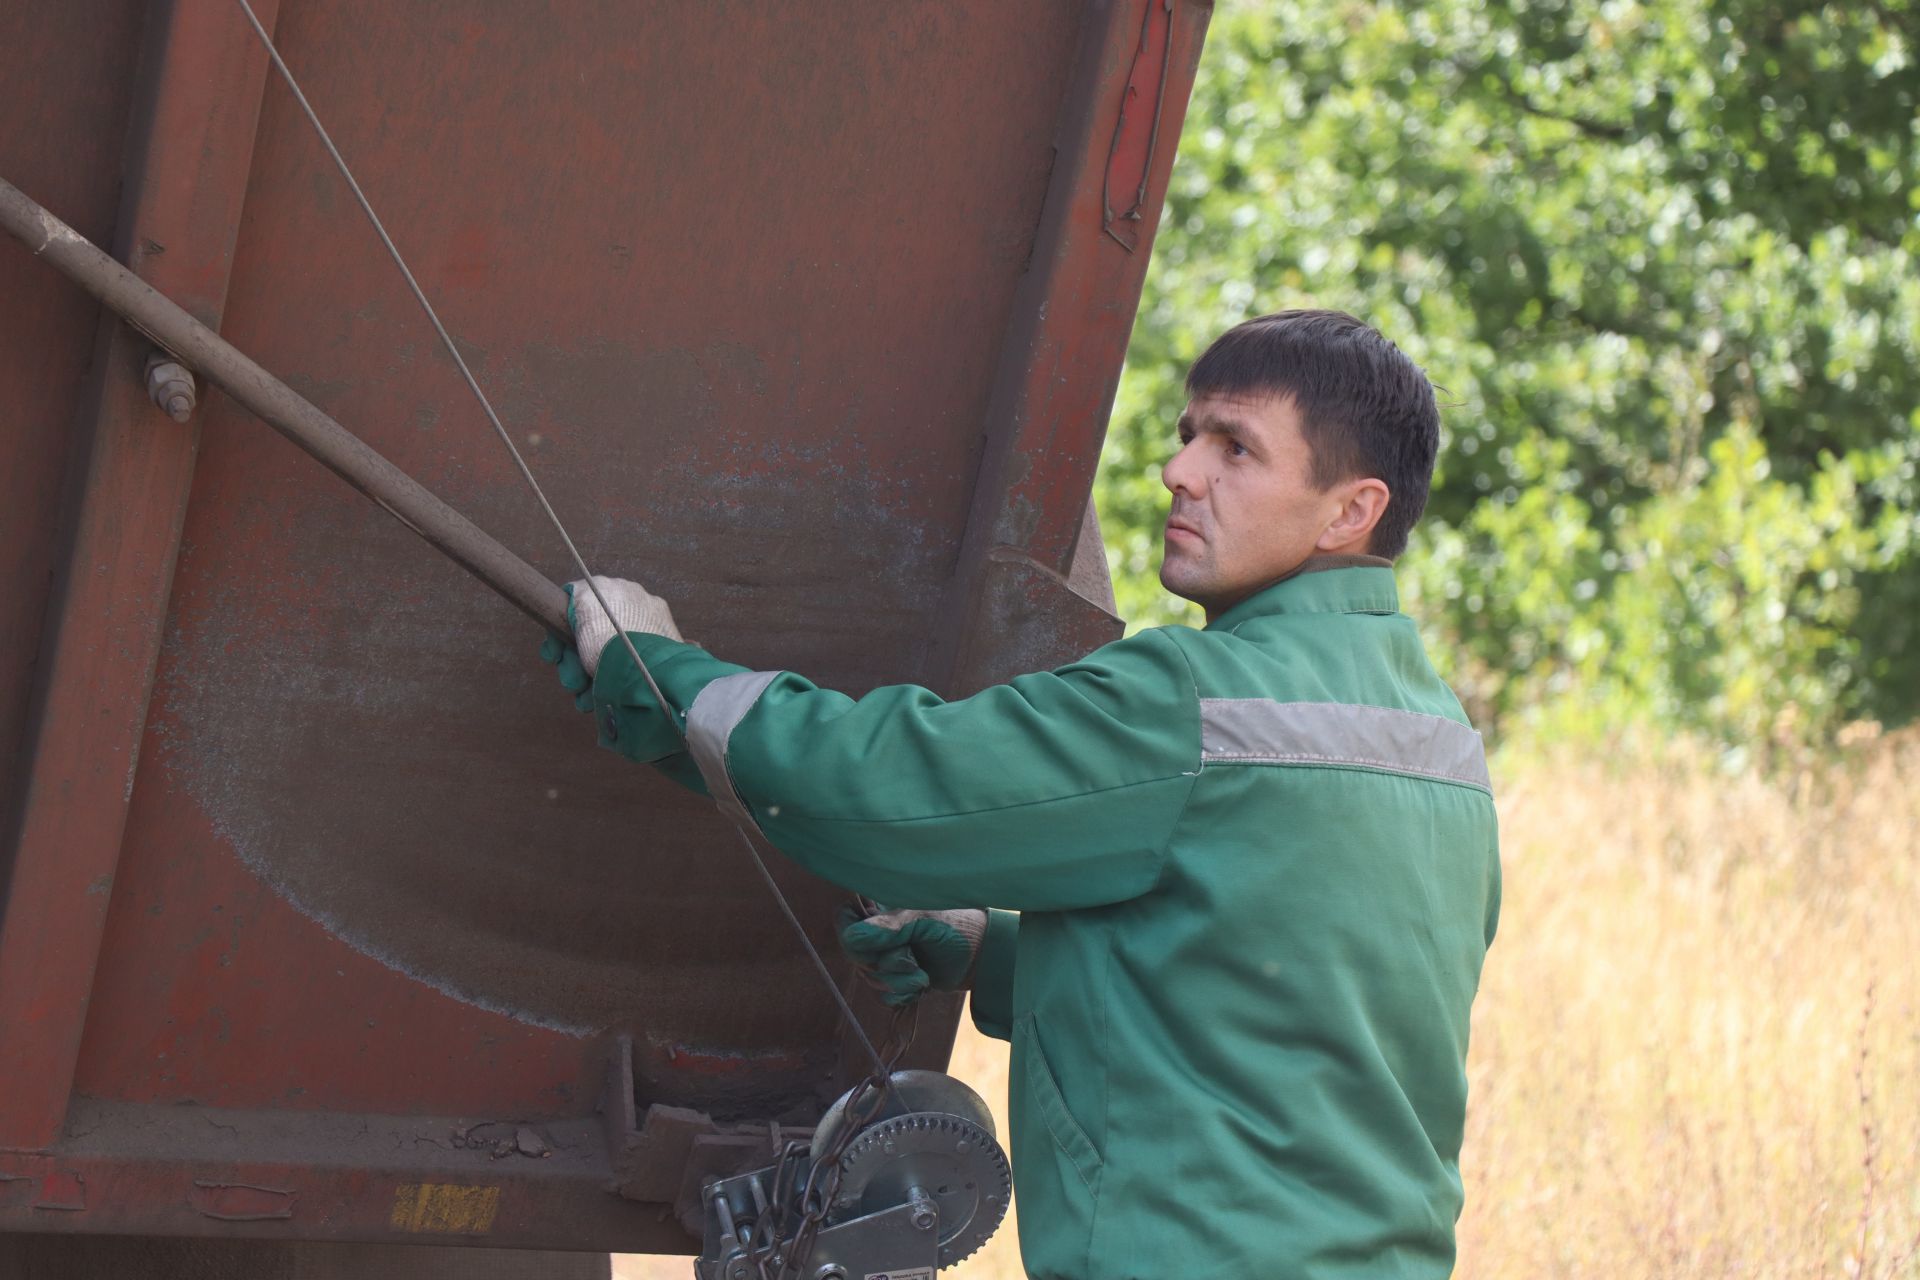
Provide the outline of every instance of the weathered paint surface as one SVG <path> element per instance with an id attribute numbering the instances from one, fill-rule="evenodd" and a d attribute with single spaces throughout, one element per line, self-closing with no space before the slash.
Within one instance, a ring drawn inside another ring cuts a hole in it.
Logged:
<path id="1" fill-rule="evenodd" d="M 396 1188 L 389 1222 L 394 1228 L 411 1233 L 484 1235 L 490 1230 L 498 1213 L 501 1193 L 497 1186 L 438 1183 L 405 1183 Z"/>
<path id="2" fill-rule="evenodd" d="M 852 1070 L 833 1013 L 723 822 L 706 803 L 591 747 L 523 619 L 220 396 L 207 394 L 186 436 L 149 408 L 124 368 L 140 345 L 113 327 L 83 377 L 92 309 L 0 245 L 0 282 L 20 279 L 50 318 L 7 332 L 44 356 L 1 369 L 62 447 L 22 452 L 27 483 L 56 487 L 74 405 L 91 394 L 110 425 L 168 465 L 87 481 L 75 528 L 94 528 L 92 559 L 62 558 L 46 501 L 6 571 L 30 601 L 49 575 L 137 582 L 138 590 L 71 589 L 58 604 L 64 676 L 34 667 L 35 640 L 0 635 L 0 729 L 25 742 L 30 689 L 111 694 L 105 712 L 47 721 L 25 764 L 68 763 L 81 802 L 41 789 L 43 832 L 17 845 L 0 955 L 54 945 L 65 967 L 27 981 L 0 965 L 0 1034 L 41 1078 L 0 1102 L 0 1228 L 367 1239 L 414 1236 L 521 1247 L 687 1248 L 677 1225 L 608 1191 L 614 1183 L 680 1187 L 679 1171 L 635 1168 L 652 1148 L 596 1110 L 611 1067 L 640 1111 L 807 1120 Z M 674 602 L 681 629 L 724 655 L 858 691 L 896 679 L 965 687 L 1009 666 L 1046 665 L 1111 634 L 1083 513 L 1207 9 L 1164 1 L 554 6 L 281 0 L 275 37 L 597 570 L 641 578 Z M 241 21 L 229 0 L 180 0 L 170 45 L 128 12 L 31 6 L 0 19 L 47 67 L 112 80 L 111 45 L 155 68 L 152 93 L 74 106 L 71 154 L 126 180 L 123 247 L 224 335 L 559 581 L 572 575 L 528 497 L 282 86 L 209 87 Z M 218 182 L 194 166 L 137 164 L 122 171 L 117 139 L 180 140 L 196 87 L 210 138 L 251 87 L 256 134 Z M 775 870 L 827 954 L 838 891 L 777 862 Z M 131 230 L 144 218 L 202 227 L 204 252 L 155 254 Z M 62 153 L 0 153 L 1 173 L 44 200 Z M 534 1126 L 551 1158 L 449 1142 L 448 1134 Z M 1102 208 L 1148 184 L 1131 253 L 1104 231 Z M 957 1004 L 933 1003 L 916 1060 L 938 1062 Z M 0 104 L 36 100 L 33 74 L 0 78 Z M 80 228 L 115 239 L 106 210 Z"/>

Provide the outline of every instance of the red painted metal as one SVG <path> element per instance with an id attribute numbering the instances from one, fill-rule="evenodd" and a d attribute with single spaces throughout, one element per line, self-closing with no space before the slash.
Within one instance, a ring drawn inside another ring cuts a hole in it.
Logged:
<path id="1" fill-rule="evenodd" d="M 0 930 L 0 1063 L 0 1144 L 40 1148 L 54 1141 L 64 1115 L 110 895 L 195 454 L 195 429 L 166 419 L 147 398 L 142 374 L 152 344 L 109 319 L 95 351 L 102 370 L 87 440 L 80 505 L 57 614 L 49 623 L 48 667 L 38 736 L 33 743 L 12 859 L 7 912 Z M 122 214 L 122 249 L 137 272 L 210 326 L 219 324 L 265 64 L 217 0 L 189 0 L 173 7 L 148 42 L 143 140 L 130 158 L 131 181 Z"/>
<path id="2" fill-rule="evenodd" d="M 0 254 L 0 389 L 5 389 L 7 430 L 0 430 L 0 468 L 5 498 L 0 503 L 0 583 L 9 605 L 0 611 L 0 823 L 0 832 L 13 832 L 47 603 L 62 553 L 64 476 L 73 448 L 71 425 L 89 394 L 88 375 L 99 312 L 91 300 L 17 251 Z M 0 128 L 0 166 L 23 181 L 31 179 L 48 207 L 95 241 L 110 242 L 114 232 L 125 138 L 141 35 L 141 6 L 133 0 L 73 6 L 85 17 L 90 36 L 83 41 L 64 23 L 47 23 L 42 5 L 0 4 L 0 85 L 10 107 L 24 85 L 61 84 L 72 91 L 36 94 L 31 103 L 35 128 Z"/>
<path id="3" fill-rule="evenodd" d="M 1211 6 L 1147 0 L 1107 9 L 1104 29 L 1083 45 L 1077 88 L 1062 116 L 1052 192 L 1006 339 L 987 417 L 990 431 L 957 571 L 947 591 L 935 670 L 946 687 L 961 693 L 1049 664 L 1067 627 L 1080 653 L 1120 636 L 1120 624 L 1068 584 L 1077 576 L 1075 560 L 1101 557 L 1099 546 L 1082 547 L 1083 517 L 1202 44 Z M 1117 225 L 1112 214 L 1129 209 L 1140 191 L 1146 194 L 1132 220 Z"/>
<path id="4" fill-rule="evenodd" d="M 34 574 L 66 582 L 45 649 L 0 635 L 0 728 L 21 738 L 29 689 L 39 701 L 0 940 L 0 1229 L 483 1244 L 534 1248 L 691 1249 L 668 1207 L 700 1165 L 765 1139 L 706 1132 L 707 1121 L 806 1123 L 860 1066 L 722 822 L 705 803 L 595 750 L 536 661 L 527 623 L 217 394 L 203 395 L 196 439 L 140 398 L 142 341 L 106 324 L 89 374 L 97 410 L 72 420 L 88 312 L 11 246 L 0 246 L 0 283 L 22 282 L 38 311 L 0 315 L 0 374 L 19 380 L 47 440 L 84 439 L 70 549 L 43 501 L 3 585 L 31 602 Z M 852 692 L 902 678 L 965 688 L 1014 667 L 1061 662 L 1111 634 L 1085 517 L 1089 484 L 1208 10 L 1184 1 L 557 6 L 536 16 L 473 1 L 281 0 L 275 37 L 598 569 L 644 578 L 674 602 L 684 630 L 740 662 L 791 667 Z M 115 236 L 99 209 L 82 225 L 238 345 L 557 580 L 567 565 L 280 84 L 268 83 L 230 0 L 178 0 L 141 23 L 45 5 L 0 20 L 65 76 L 111 76 L 99 33 L 144 47 L 150 90 L 71 111 L 69 151 L 128 184 Z M 784 864 L 775 870 L 826 950 L 837 891 Z M 44 200 L 61 155 L 4 144 L 0 174 Z M 57 450 L 9 444 L 31 468 L 5 475 L 8 500 L 59 475 Z M 920 1061 L 940 1062 L 958 1007 L 941 1001 L 923 1015 Z M 0 106 L 38 101 L 46 81 L 0 75 Z M 1114 227 L 1146 180 L 1139 220 Z M 134 162 L 116 158 L 130 109 Z"/>

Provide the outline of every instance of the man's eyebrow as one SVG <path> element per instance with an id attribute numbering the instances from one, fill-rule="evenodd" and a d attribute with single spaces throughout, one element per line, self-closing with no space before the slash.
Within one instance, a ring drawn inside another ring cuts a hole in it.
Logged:
<path id="1" fill-rule="evenodd" d="M 1237 419 L 1211 414 L 1198 418 L 1189 412 L 1182 412 L 1176 424 L 1177 430 L 1192 431 L 1196 434 L 1204 433 L 1224 435 L 1243 442 L 1249 439 L 1250 433 L 1247 427 Z"/>

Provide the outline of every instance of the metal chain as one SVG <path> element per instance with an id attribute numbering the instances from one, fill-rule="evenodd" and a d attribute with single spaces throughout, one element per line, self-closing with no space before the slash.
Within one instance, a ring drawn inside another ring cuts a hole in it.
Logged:
<path id="1" fill-rule="evenodd" d="M 832 1143 L 807 1171 L 805 1186 L 796 1198 L 791 1178 L 808 1143 L 789 1143 L 776 1167 L 775 1186 L 767 1208 L 750 1233 L 747 1259 L 759 1280 L 797 1280 L 811 1256 L 816 1238 L 837 1197 L 844 1175 L 843 1158 L 857 1136 L 883 1112 L 892 1090 L 892 1075 L 917 1033 L 919 1001 L 894 1008 L 882 1052 L 886 1064 L 883 1073 L 863 1078 L 848 1094 L 846 1107 Z M 788 1220 L 797 1216 L 797 1224 L 788 1230 Z"/>
<path id="2" fill-rule="evenodd" d="M 277 71 L 311 125 L 437 333 L 441 341 L 562 542 L 590 592 L 610 619 L 615 617 L 590 569 L 483 390 L 333 141 L 248 0 L 236 0 Z M 728 817 L 747 854 L 796 936 L 844 1019 L 878 1072 L 886 1072 L 885 1061 L 766 865 L 748 828 Z M 669 702 L 629 636 L 617 626 L 615 632 L 667 721 L 684 744 L 686 737 L 683 716 Z"/>

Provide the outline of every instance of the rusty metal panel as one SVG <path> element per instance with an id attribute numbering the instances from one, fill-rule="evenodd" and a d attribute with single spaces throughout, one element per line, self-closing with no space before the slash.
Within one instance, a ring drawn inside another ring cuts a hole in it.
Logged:
<path id="1" fill-rule="evenodd" d="M 748 664 L 791 666 L 852 690 L 913 676 L 965 515 L 1001 335 L 1046 193 L 1052 129 L 1079 31 L 1071 8 L 986 6 L 663 6 L 639 24 L 626 6 L 569 9 L 510 32 L 451 6 L 286 5 L 279 37 L 291 65 L 333 93 L 316 103 L 497 398 L 598 567 L 645 578 L 675 603 L 685 632 Z M 537 661 L 523 621 L 219 401 L 210 406 L 127 841 L 128 875 L 178 875 L 210 854 L 236 858 L 311 921 L 421 986 L 571 1037 L 632 1028 L 659 1101 L 710 1108 L 766 1104 L 767 1076 L 785 1074 L 788 1106 L 831 1088 L 833 1016 L 710 805 L 592 748 Z M 502 454 L 488 438 L 284 93 L 268 92 L 224 331 L 556 578 L 567 568 Z M 362 1108 L 429 1106 L 437 1083 L 370 1069 L 352 1099 L 336 1068 L 279 1039 L 249 1052 L 282 1054 L 270 1101 L 298 1088 Z M 145 944 L 109 950 L 97 998 L 152 976 Z M 172 1087 L 146 1071 L 119 1078 L 85 1066 L 99 1096 L 165 1098 Z M 218 1045 L 195 1040 L 177 1057 L 231 1089 L 236 1075 Z M 809 917 L 829 921 L 831 892 L 787 874 Z M 162 1037 L 165 1006 L 142 996 L 121 1002 Z"/>
<path id="2" fill-rule="evenodd" d="M 1010 665 L 1061 662 L 1113 634 L 1086 528 L 1087 493 L 1207 12 L 1169 1 L 525 6 L 477 1 L 281 0 L 275 38 L 598 570 L 642 578 L 673 602 L 683 631 L 738 662 L 794 668 L 851 693 L 899 679 L 963 689 Z M 85 1032 L 69 1075 L 36 1091 L 31 1118 L 0 1149 L 0 1228 L 404 1240 L 425 1231 L 420 1186 L 493 1186 L 498 1210 L 463 1241 L 532 1247 L 685 1248 L 678 1226 L 605 1190 L 679 1187 L 687 1143 L 648 1143 L 644 1114 L 806 1123 L 855 1070 L 830 1005 L 712 806 L 600 751 L 540 665 L 527 622 L 221 397 L 203 402 L 190 477 L 172 479 L 115 564 L 167 570 L 122 610 L 158 651 L 116 687 L 139 764 L 112 803 L 111 886 L 85 921 L 43 885 L 0 922 L 0 956 L 33 908 L 92 970 L 58 1025 Z M 236 168 L 214 312 L 223 334 L 557 580 L 569 567 L 281 84 L 267 82 L 247 162 Z M 238 9 L 210 0 L 165 8 L 210 20 L 166 54 L 184 68 L 242 29 Z M 828 955 L 835 890 L 784 864 L 775 869 Z M 466 1144 L 487 1126 L 543 1126 L 549 1155 Z M 923 1020 L 922 1061 L 942 1061 L 958 1004 L 943 1000 Z M 151 171 L 131 174 L 145 207 L 190 208 Z M 65 636 L 114 615 L 98 597 L 66 606 Z M 126 397 L 124 359 L 96 366 L 103 403 Z M 94 497 L 80 511 L 105 530 L 108 506 Z M 1114 221 L 1144 188 L 1138 220 Z"/>

